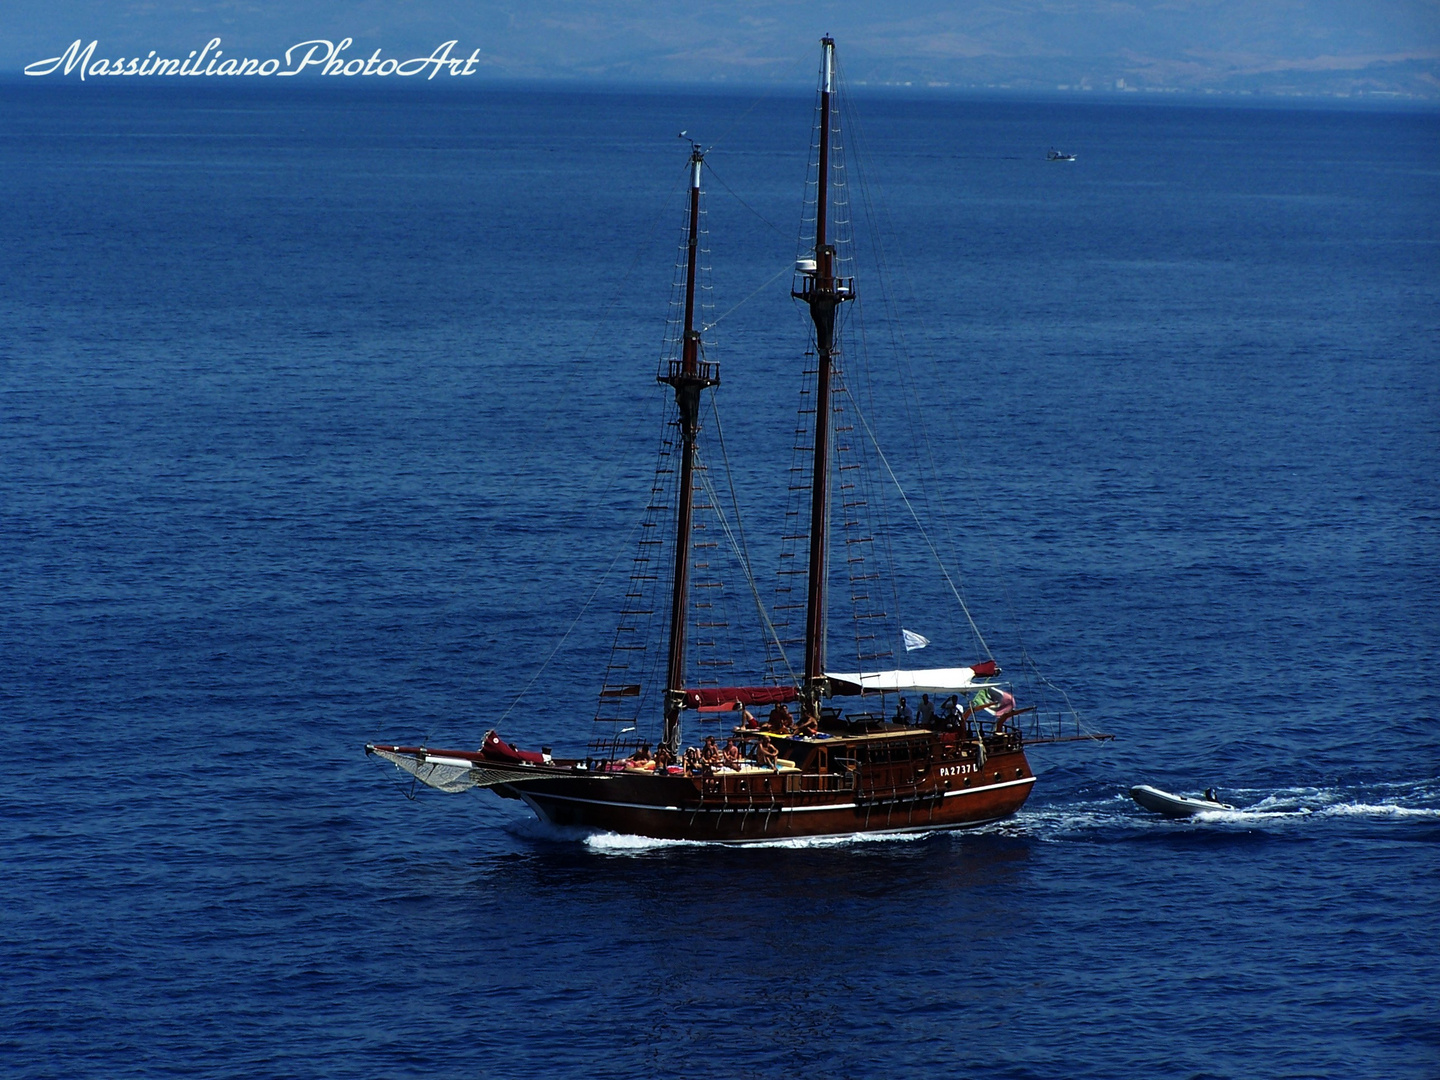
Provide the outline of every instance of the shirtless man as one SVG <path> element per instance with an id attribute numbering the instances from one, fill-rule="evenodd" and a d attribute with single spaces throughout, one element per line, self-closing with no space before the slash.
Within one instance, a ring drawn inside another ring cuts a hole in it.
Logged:
<path id="1" fill-rule="evenodd" d="M 771 768 L 778 772 L 778 751 L 768 736 L 762 736 L 756 748 L 756 760 L 758 765 L 763 768 Z"/>
<path id="2" fill-rule="evenodd" d="M 768 715 L 768 726 L 769 730 L 782 733 L 788 732 L 791 728 L 792 718 L 787 706 L 782 703 L 777 703 Z"/>
<path id="3" fill-rule="evenodd" d="M 700 759 L 702 764 L 711 768 L 718 767 L 722 762 L 722 755 L 715 738 L 713 735 L 705 737 L 704 743 L 700 751 Z"/>
<path id="4" fill-rule="evenodd" d="M 737 770 L 741 767 L 741 752 L 734 739 L 729 738 L 721 754 L 723 764 L 730 769 Z"/>

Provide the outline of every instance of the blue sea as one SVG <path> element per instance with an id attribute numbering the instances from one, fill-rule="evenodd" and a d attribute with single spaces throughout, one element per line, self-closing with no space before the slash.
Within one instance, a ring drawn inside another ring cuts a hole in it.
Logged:
<path id="1" fill-rule="evenodd" d="M 689 134 L 706 144 L 710 342 L 737 492 L 763 577 L 783 503 L 807 324 L 789 296 L 813 111 L 809 95 L 555 89 L 186 89 L 7 82 L 0 86 L 0 721 L 10 749 L 0 810 L 0 1073 L 17 1077 L 577 1077 L 1435 1078 L 1440 1068 L 1440 116 L 1430 111 L 857 93 L 845 125 L 873 420 L 901 479 L 930 472 L 934 517 L 978 627 L 1006 671 L 1037 670 L 1107 742 L 1035 746 L 1035 793 L 1014 819 L 969 833 L 730 849 L 548 832 L 517 802 L 420 790 L 362 752 L 371 740 L 473 749 L 490 726 L 522 746 L 584 753 L 614 627 L 613 585 L 648 496 L 664 392 L 653 380 L 666 335 Z M 1191 793 L 1212 784 L 1246 812 L 1161 821 L 1128 799 L 1138 782 Z M 939 591 L 902 613 L 940 665 L 977 659 Z M 902 450 L 914 419 L 930 432 L 933 461 Z"/>

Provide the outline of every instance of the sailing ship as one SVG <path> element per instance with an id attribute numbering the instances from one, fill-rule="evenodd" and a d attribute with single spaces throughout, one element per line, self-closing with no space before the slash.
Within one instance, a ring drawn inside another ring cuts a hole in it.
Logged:
<path id="1" fill-rule="evenodd" d="M 856 298 L 855 283 L 839 264 L 832 228 L 832 122 L 835 112 L 835 42 L 822 38 L 813 204 L 813 241 L 797 260 L 791 296 L 807 309 L 813 328 L 812 441 L 808 463 L 808 527 L 797 538 L 808 547 L 804 594 L 803 665 L 754 685 L 696 685 L 687 678 L 687 633 L 697 605 L 691 583 L 702 393 L 720 385 L 718 364 L 705 359 L 696 319 L 697 257 L 701 244 L 701 185 L 705 151 L 692 142 L 688 167 L 688 229 L 682 257 L 683 319 L 673 356 L 663 363 L 657 380 L 673 392 L 678 462 L 675 504 L 668 509 L 674 538 L 668 572 L 639 575 L 669 581 L 669 620 L 658 746 L 653 756 L 638 738 L 623 744 L 618 734 L 593 743 L 585 758 L 518 750 L 491 730 L 476 752 L 369 743 L 367 753 L 386 759 L 430 787 L 451 793 L 481 787 L 526 803 L 540 818 L 555 825 L 672 840 L 744 843 L 815 837 L 950 830 L 993 822 L 1016 813 L 1036 783 L 1017 718 L 1021 714 L 993 659 L 948 668 L 833 671 L 826 666 L 827 604 L 836 446 L 837 315 Z M 715 740 L 683 749 L 686 717 L 718 713 L 738 720 L 724 754 Z M 643 687 L 624 678 L 625 663 L 613 664 L 600 693 L 601 709 L 639 698 Z M 918 716 L 903 707 L 887 718 L 886 695 L 926 695 Z M 881 712 L 845 714 L 844 698 L 881 696 Z M 933 714 L 928 698 L 948 695 L 946 714 Z"/>

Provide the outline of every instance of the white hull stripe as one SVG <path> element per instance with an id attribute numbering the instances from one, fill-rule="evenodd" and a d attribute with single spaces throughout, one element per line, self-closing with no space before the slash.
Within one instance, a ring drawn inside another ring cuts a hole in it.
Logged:
<path id="1" fill-rule="evenodd" d="M 768 805 L 750 805 L 719 808 L 707 807 L 653 806 L 652 805 L 592 799 L 554 794 L 537 794 L 526 791 L 519 791 L 521 798 L 533 807 L 533 799 L 549 800 L 619 808 L 691 814 L 702 813 L 734 814 L 807 812 L 852 809 L 862 805 L 854 802 L 829 804 L 814 806 L 772 808 Z M 1037 778 L 1030 776 L 986 786 L 942 792 L 944 798 L 975 794 L 1012 787 L 1033 784 Z M 877 801 L 869 807 L 892 805 Z"/>

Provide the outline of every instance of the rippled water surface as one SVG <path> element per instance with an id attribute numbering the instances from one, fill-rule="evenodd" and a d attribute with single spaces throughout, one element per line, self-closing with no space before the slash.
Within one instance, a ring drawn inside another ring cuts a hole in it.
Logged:
<path id="1" fill-rule="evenodd" d="M 14 1076 L 1432 1077 L 1440 1074 L 1440 856 L 1440 584 L 1440 124 L 1434 114 L 868 98 L 846 131 L 882 223 L 858 229 L 875 421 L 886 438 L 925 412 L 965 593 L 997 659 L 1017 672 L 1027 655 L 1113 743 L 1034 747 L 1035 794 L 1015 818 L 971 833 L 727 848 L 553 833 L 491 795 L 418 795 L 361 753 L 366 740 L 472 746 L 495 723 L 521 744 L 583 748 L 614 620 L 602 581 L 646 502 L 684 159 L 680 128 L 715 143 L 707 205 L 726 440 L 761 572 L 770 573 L 806 327 L 776 275 L 794 257 L 810 102 L 772 96 L 192 91 L 0 85 L 0 712 L 14 752 L 0 807 L 0 1059 Z M 1128 800 L 1137 782 L 1193 793 L 1213 783 L 1241 810 L 1165 822 Z M 942 663 L 974 659 L 935 591 L 899 601 Z M 908 382 L 882 374 L 897 317 Z M 1044 162 L 1050 144 L 1079 154 L 1071 166 Z"/>

